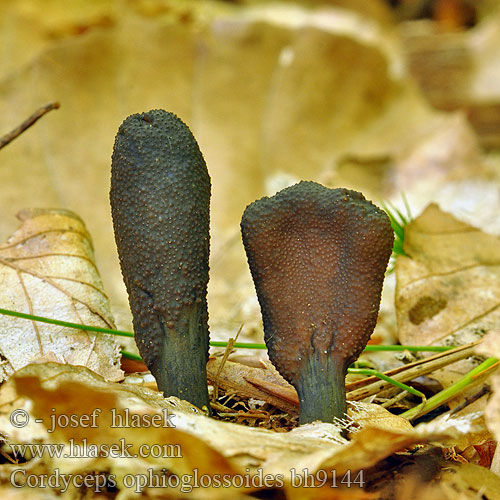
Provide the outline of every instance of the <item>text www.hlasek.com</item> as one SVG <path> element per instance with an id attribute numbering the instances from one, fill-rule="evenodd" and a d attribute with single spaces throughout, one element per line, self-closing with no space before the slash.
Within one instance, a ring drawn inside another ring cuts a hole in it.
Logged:
<path id="1" fill-rule="evenodd" d="M 124 438 L 120 438 L 119 443 L 109 444 L 97 444 L 89 443 L 85 437 L 80 443 L 71 438 L 68 444 L 22 444 L 10 443 L 9 445 L 15 458 L 22 458 L 28 456 L 35 458 L 41 458 L 45 455 L 54 458 L 93 458 L 103 457 L 118 458 L 135 458 L 139 457 L 146 458 L 182 458 L 181 446 L 177 444 L 143 444 L 138 447 L 137 453 L 131 453 L 132 444 L 127 444 Z"/>

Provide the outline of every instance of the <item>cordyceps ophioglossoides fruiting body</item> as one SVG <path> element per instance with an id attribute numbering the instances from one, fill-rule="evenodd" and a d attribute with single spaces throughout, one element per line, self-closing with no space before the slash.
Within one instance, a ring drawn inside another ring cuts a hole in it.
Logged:
<path id="1" fill-rule="evenodd" d="M 209 406 L 206 376 L 209 342 L 206 293 L 208 280 L 210 178 L 200 149 L 188 127 L 174 114 L 161 110 L 153 110 L 148 112 L 129 116 L 121 125 L 116 136 L 113 154 L 110 198 L 116 242 L 133 318 L 135 337 L 142 357 L 156 379 L 159 389 L 167 396 L 174 395 L 199 407 Z"/>
<path id="2" fill-rule="evenodd" d="M 316 183 L 303 181 L 278 193 L 272 197 L 265 197 L 249 205 L 244 212 L 241 224 L 243 241 L 262 312 L 266 344 L 269 350 L 269 357 L 280 373 L 297 389 L 300 405 L 300 424 L 318 420 L 328 422 L 344 417 L 346 409 L 345 390 L 345 376 L 348 367 L 362 352 L 376 324 L 385 269 L 391 254 L 394 236 L 389 219 L 385 213 L 363 197 L 361 193 L 345 189 L 330 189 Z"/>

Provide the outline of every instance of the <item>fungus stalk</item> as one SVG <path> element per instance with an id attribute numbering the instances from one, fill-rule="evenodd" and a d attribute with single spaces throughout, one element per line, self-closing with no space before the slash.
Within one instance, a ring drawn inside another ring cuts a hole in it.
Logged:
<path id="1" fill-rule="evenodd" d="M 332 422 L 336 418 L 343 418 L 346 412 L 345 377 L 348 367 L 361 354 L 376 324 L 384 275 L 393 245 L 393 232 L 387 215 L 357 192 L 345 189 L 330 189 L 313 182 L 301 182 L 270 197 L 265 197 L 249 205 L 244 212 L 241 224 L 243 241 L 262 313 L 265 337 L 270 359 L 279 371 L 297 390 L 300 404 L 299 422 L 303 424 L 317 420 Z"/>
<path id="2" fill-rule="evenodd" d="M 113 154 L 110 198 L 116 242 L 123 276 L 129 296 L 136 340 L 141 356 L 156 379 L 160 391 L 187 400 L 198 407 L 209 406 L 206 376 L 209 342 L 206 294 L 208 279 L 210 178 L 201 152 L 188 127 L 176 115 L 160 110 L 154 110 L 146 113 L 130 115 L 121 125 L 116 136 Z"/>

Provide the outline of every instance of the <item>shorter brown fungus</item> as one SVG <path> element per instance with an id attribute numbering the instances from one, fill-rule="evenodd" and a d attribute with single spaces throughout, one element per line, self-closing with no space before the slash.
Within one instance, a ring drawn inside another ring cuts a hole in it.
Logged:
<path id="1" fill-rule="evenodd" d="M 265 197 L 249 205 L 244 212 L 241 224 L 243 241 L 262 312 L 266 344 L 269 350 L 269 357 L 278 370 L 297 390 L 300 404 L 300 424 L 317 420 L 332 422 L 335 417 L 342 418 L 346 413 L 345 378 L 348 367 L 363 351 L 376 324 L 385 270 L 391 254 L 394 236 L 389 219 L 385 213 L 357 192 L 345 189 L 330 189 L 316 183 L 303 181 L 278 193 L 272 197 Z"/>

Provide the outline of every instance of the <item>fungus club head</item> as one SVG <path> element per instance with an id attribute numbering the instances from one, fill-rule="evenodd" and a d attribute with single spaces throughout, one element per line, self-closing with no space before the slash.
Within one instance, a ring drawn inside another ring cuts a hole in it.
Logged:
<path id="1" fill-rule="evenodd" d="M 387 215 L 357 192 L 345 189 L 330 189 L 316 183 L 303 181 L 278 193 L 272 197 L 265 197 L 249 205 L 244 212 L 241 224 L 243 241 L 262 312 L 266 343 L 271 361 L 285 378 L 297 388 L 300 404 L 300 423 L 316 420 L 332 421 L 334 417 L 343 417 L 345 412 L 345 376 L 347 368 L 362 352 L 376 324 L 384 275 L 393 246 L 393 232 Z"/>
<path id="2" fill-rule="evenodd" d="M 188 127 L 175 114 L 160 110 L 153 110 L 148 112 L 129 116 L 121 125 L 116 136 L 113 154 L 110 197 L 116 243 L 133 317 L 135 336 L 141 355 L 158 382 L 159 389 L 168 396 L 175 395 L 201 407 L 209 404 L 206 380 L 206 364 L 208 357 L 208 335 L 206 293 L 208 278 L 210 178 L 201 152 Z"/>

